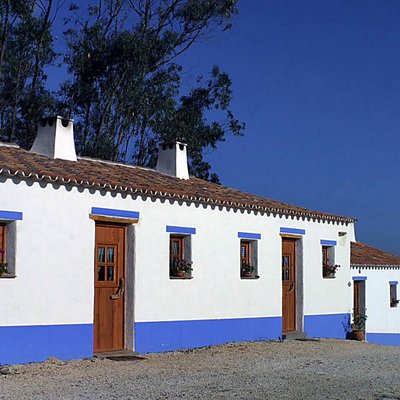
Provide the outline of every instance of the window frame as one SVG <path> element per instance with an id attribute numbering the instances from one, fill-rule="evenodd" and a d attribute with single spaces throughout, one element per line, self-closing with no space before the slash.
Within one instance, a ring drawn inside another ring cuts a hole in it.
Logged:
<path id="1" fill-rule="evenodd" d="M 16 237 L 15 239 L 16 232 L 15 221 L 5 222 L 7 221 L 0 221 L 0 247 L 3 251 L 0 255 L 0 279 L 11 278 L 15 278 L 15 255 L 16 247 L 15 249 Z M 3 272 L 4 266 L 7 272 Z M 9 236 L 12 235 L 12 238 Z"/>
<path id="2" fill-rule="evenodd" d="M 323 264 L 326 263 L 328 264 L 330 260 L 329 257 L 329 248 L 332 246 L 322 245 L 322 262 Z"/>
<path id="3" fill-rule="evenodd" d="M 0 273 L 0 279 L 9 278 L 16 278 L 16 271 L 17 249 L 17 235 L 18 225 L 23 219 L 23 213 L 18 211 L 12 211 L 0 210 L 0 224 L 2 233 L 0 240 L 0 246 L 4 251 L 0 258 L 0 263 L 7 263 L 7 273 Z"/>
<path id="4" fill-rule="evenodd" d="M 251 250 L 250 241 L 241 239 L 243 240 L 240 241 L 240 255 L 241 265 L 243 265 L 243 263 L 250 264 L 251 262 Z M 245 248 L 245 256 L 243 256 L 243 252 L 242 249 Z"/>
<path id="5" fill-rule="evenodd" d="M 117 282 L 117 277 L 115 273 L 115 269 L 117 264 L 118 258 L 118 247 L 112 243 L 111 245 L 98 243 L 95 249 L 95 267 L 96 274 L 95 279 L 95 283 L 97 287 L 114 287 Z M 99 259 L 99 249 L 104 248 L 104 258 L 101 262 Z M 113 259 L 110 261 L 108 249 L 113 249 Z M 104 273 L 104 279 L 100 279 L 100 270 L 103 269 Z M 112 269 L 112 278 L 114 279 L 109 279 L 110 273 L 109 267 Z"/>
<path id="6" fill-rule="evenodd" d="M 0 250 L 2 250 L 2 252 L 0 254 L 0 263 L 6 263 L 7 261 L 7 224 L 3 223 L 0 223 Z"/>
<path id="7" fill-rule="evenodd" d="M 397 308 L 398 305 L 400 301 L 397 297 L 397 283 L 395 282 L 389 282 L 389 296 L 390 300 L 389 305 L 390 303 L 390 308 Z"/>
<path id="8" fill-rule="evenodd" d="M 336 271 L 332 273 L 328 273 L 324 272 L 324 266 L 327 265 L 335 265 L 335 245 L 321 244 L 322 257 L 322 261 L 321 265 L 322 269 L 322 278 L 325 279 L 331 279 L 336 277 Z"/>
<path id="9" fill-rule="evenodd" d="M 191 235 L 171 233 L 169 236 L 169 275 L 170 279 L 192 279 L 192 270 L 182 272 L 178 273 L 174 271 L 172 260 L 177 259 L 186 260 L 188 264 L 192 265 L 191 254 Z M 173 246 L 174 242 L 178 244 L 178 253 L 176 256 L 173 250 Z"/>
<path id="10" fill-rule="evenodd" d="M 259 279 L 258 272 L 258 251 L 257 240 L 253 240 L 244 238 L 241 238 L 239 245 L 239 256 L 240 278 L 243 279 Z M 250 273 L 243 270 L 243 264 L 251 265 L 253 269 Z M 243 258 L 242 249 L 244 246 L 246 249 L 246 254 Z"/>

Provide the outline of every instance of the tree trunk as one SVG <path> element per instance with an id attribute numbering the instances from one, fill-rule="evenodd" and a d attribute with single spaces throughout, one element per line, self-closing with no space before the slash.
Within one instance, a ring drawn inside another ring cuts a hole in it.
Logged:
<path id="1" fill-rule="evenodd" d="M 41 56 L 42 49 L 43 45 L 44 36 L 48 27 L 51 9 L 53 0 L 48 0 L 48 2 L 42 26 L 39 37 L 37 43 L 37 47 L 35 55 L 35 60 L 34 69 L 31 86 L 31 92 L 33 93 L 35 90 L 40 68 Z"/>

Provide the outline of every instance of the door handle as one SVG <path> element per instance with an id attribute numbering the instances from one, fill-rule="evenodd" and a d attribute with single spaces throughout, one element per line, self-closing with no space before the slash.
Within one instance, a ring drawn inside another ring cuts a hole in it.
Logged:
<path id="1" fill-rule="evenodd" d="M 125 281 L 123 277 L 122 276 L 119 280 L 119 285 L 117 290 L 115 294 L 111 295 L 110 294 L 110 299 L 115 300 L 119 299 L 123 294 L 125 289 Z"/>
<path id="2" fill-rule="evenodd" d="M 290 286 L 288 292 L 287 290 L 287 294 L 293 291 L 294 287 L 294 282 L 292 282 Z"/>

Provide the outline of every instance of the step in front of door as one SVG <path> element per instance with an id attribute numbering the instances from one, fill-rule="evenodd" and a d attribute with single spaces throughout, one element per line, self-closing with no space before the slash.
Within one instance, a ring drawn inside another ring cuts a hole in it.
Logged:
<path id="1" fill-rule="evenodd" d="M 107 359 L 115 361 L 126 361 L 141 360 L 145 360 L 146 358 L 133 351 L 129 350 L 120 350 L 122 351 L 102 352 L 94 353 L 94 357 L 102 359 Z"/>
<path id="2" fill-rule="evenodd" d="M 304 332 L 295 331 L 291 332 L 286 332 L 282 334 L 282 339 L 285 340 L 290 340 L 303 339 L 307 338 L 307 334 Z"/>

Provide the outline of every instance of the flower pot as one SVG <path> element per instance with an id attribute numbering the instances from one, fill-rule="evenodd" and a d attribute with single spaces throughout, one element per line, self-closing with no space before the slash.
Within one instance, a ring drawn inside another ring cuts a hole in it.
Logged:
<path id="1" fill-rule="evenodd" d="M 248 278 L 253 277 L 253 272 L 242 272 L 241 275 L 241 277 Z"/>
<path id="2" fill-rule="evenodd" d="M 365 331 L 363 330 L 354 330 L 350 332 L 349 337 L 351 340 L 364 341 L 365 339 Z"/>
<path id="3" fill-rule="evenodd" d="M 335 273 L 333 272 L 329 272 L 327 273 L 323 273 L 323 278 L 326 278 L 331 279 L 335 278 Z"/>
<path id="4" fill-rule="evenodd" d="M 179 277 L 181 278 L 185 276 L 185 271 L 173 271 L 172 274 L 173 277 Z"/>

